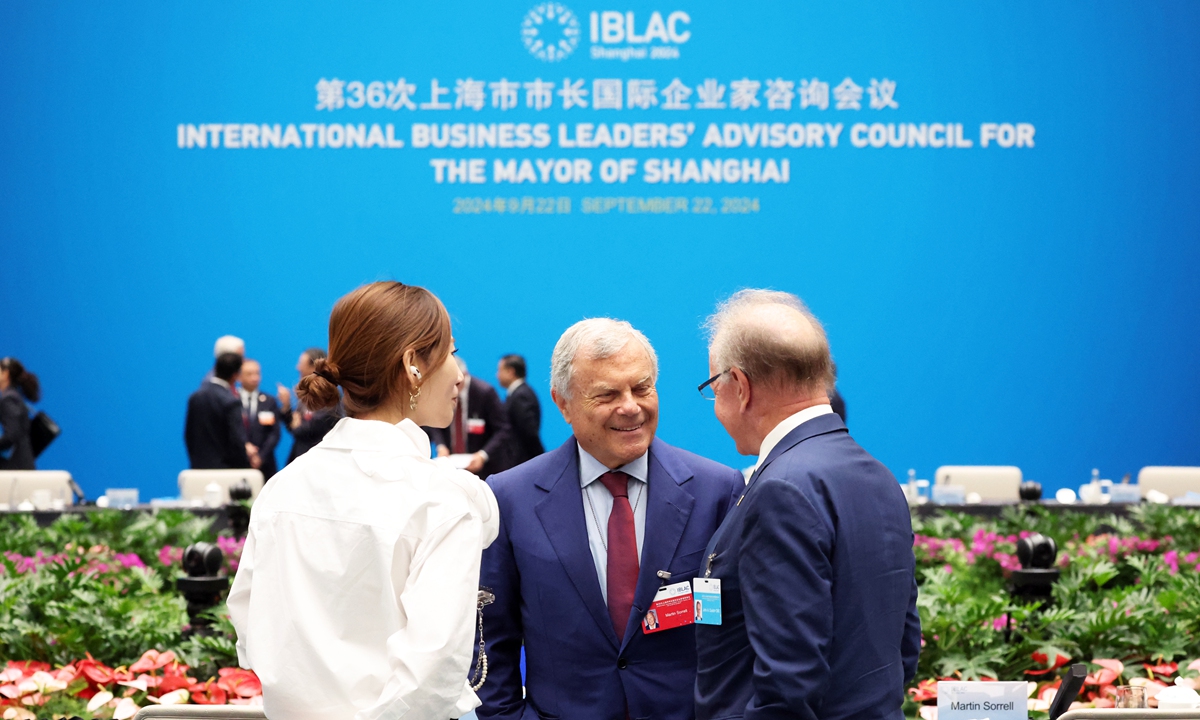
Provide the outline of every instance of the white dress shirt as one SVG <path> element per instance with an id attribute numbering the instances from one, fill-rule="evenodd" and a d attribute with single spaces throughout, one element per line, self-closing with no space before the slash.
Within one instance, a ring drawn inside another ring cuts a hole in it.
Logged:
<path id="1" fill-rule="evenodd" d="M 819 404 L 800 411 L 784 419 L 766 436 L 762 442 L 758 459 L 754 467 L 755 472 L 758 469 L 777 444 L 793 430 L 803 423 L 814 418 L 834 412 L 830 404 Z"/>
<path id="2" fill-rule="evenodd" d="M 250 392 L 243 388 L 239 388 L 238 390 L 242 405 L 250 417 L 257 417 L 257 412 L 258 398 L 259 394 L 258 391 Z"/>
<path id="3" fill-rule="evenodd" d="M 506 389 L 506 397 L 511 395 L 514 391 L 522 385 L 525 384 L 525 380 L 522 378 L 515 378 Z"/>
<path id="4" fill-rule="evenodd" d="M 428 436 L 409 419 L 397 424 L 344 417 L 315 448 L 288 465 L 266 485 L 253 506 L 250 527 L 228 605 L 237 633 L 239 664 L 256 672 L 263 685 L 264 711 L 269 717 L 287 720 L 384 720 L 458 718 L 480 704 L 466 682 L 472 657 L 481 552 L 497 536 L 499 515 L 491 489 L 468 472 L 442 467 L 431 460 Z"/>
<path id="5" fill-rule="evenodd" d="M 613 496 L 599 479 L 604 474 L 611 471 L 580 446 L 579 453 L 580 480 L 583 496 L 585 520 L 587 527 L 590 550 L 593 558 L 602 595 L 607 603 L 607 536 L 608 522 L 613 506 Z M 643 544 L 646 510 L 646 496 L 648 489 L 648 453 L 616 469 L 631 476 L 628 491 L 634 517 L 637 551 L 640 559 Z"/>

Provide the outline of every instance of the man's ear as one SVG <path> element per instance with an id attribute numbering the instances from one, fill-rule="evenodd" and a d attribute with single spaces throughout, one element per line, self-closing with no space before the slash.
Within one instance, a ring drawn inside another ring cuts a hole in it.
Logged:
<path id="1" fill-rule="evenodd" d="M 730 375 L 734 382 L 736 389 L 739 409 L 742 413 L 746 412 L 751 402 L 752 396 L 752 390 L 749 379 L 739 368 L 733 367 L 730 371 Z"/>
<path id="2" fill-rule="evenodd" d="M 571 424 L 571 418 L 567 406 L 566 399 L 553 388 L 551 390 L 551 396 L 553 401 L 563 417 L 565 422 L 569 425 Z"/>

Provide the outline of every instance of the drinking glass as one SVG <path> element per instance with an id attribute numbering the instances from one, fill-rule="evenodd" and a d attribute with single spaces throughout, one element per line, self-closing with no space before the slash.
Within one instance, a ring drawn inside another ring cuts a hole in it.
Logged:
<path id="1" fill-rule="evenodd" d="M 1116 688 L 1116 694 L 1115 708 L 1147 708 L 1145 691 L 1145 687 L 1124 685 Z"/>

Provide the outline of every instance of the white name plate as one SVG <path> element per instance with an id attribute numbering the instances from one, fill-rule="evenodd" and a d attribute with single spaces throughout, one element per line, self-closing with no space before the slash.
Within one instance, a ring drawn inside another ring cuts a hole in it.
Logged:
<path id="1" fill-rule="evenodd" d="M 938 682 L 938 720 L 1028 720 L 1028 684 L 1024 682 Z"/>

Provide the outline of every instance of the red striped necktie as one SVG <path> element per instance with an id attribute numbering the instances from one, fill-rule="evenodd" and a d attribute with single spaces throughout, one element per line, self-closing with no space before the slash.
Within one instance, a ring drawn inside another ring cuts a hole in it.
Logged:
<path id="1" fill-rule="evenodd" d="M 639 561 L 633 512 L 628 496 L 629 474 L 617 471 L 604 473 L 599 479 L 613 496 L 613 506 L 608 520 L 607 537 L 607 604 L 618 639 L 623 639 L 632 608 L 639 571 Z"/>

